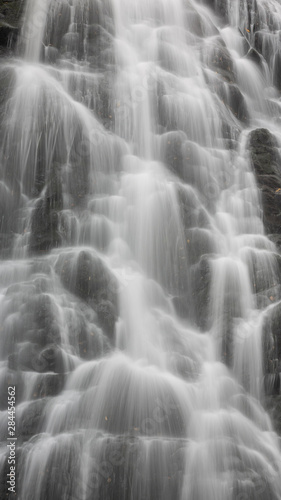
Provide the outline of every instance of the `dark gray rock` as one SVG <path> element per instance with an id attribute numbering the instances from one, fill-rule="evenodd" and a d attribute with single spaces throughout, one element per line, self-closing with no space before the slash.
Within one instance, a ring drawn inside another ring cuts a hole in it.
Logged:
<path id="1" fill-rule="evenodd" d="M 263 59 L 259 52 L 253 48 L 250 48 L 246 55 L 246 58 L 251 61 L 258 65 L 261 69 L 262 67 L 262 65 Z"/>
<path id="2" fill-rule="evenodd" d="M 209 6 L 213 8 L 214 10 L 226 20 L 227 20 L 227 13 L 228 15 L 227 6 L 227 2 L 224 0 L 205 0 L 205 3 Z"/>
<path id="3" fill-rule="evenodd" d="M 220 99 L 228 108 L 231 112 L 238 120 L 247 125 L 249 124 L 249 114 L 244 96 L 237 85 L 229 83 L 229 84 L 218 79 L 215 85 L 212 85 L 213 91 L 217 94 Z M 231 130 L 225 135 L 232 136 Z M 233 145 L 229 144 L 229 148 L 233 149 Z M 208 81 L 208 84 L 211 85 L 211 82 Z M 229 127 L 229 123 L 225 125 Z"/>
<path id="4" fill-rule="evenodd" d="M 205 331 L 210 328 L 209 317 L 210 292 L 211 284 L 211 270 L 209 262 L 207 257 L 203 256 L 200 260 L 198 264 L 192 266 L 191 276 L 192 284 L 195 321 L 199 328 Z"/>
<path id="5" fill-rule="evenodd" d="M 272 422 L 275 429 L 278 434 L 281 435 L 281 417 L 280 419 L 281 411 L 281 398 L 280 394 L 275 396 L 266 398 L 265 402 L 265 406 L 271 417 Z"/>
<path id="6" fill-rule="evenodd" d="M 101 326 L 106 333 L 110 339 L 113 339 L 115 328 L 115 324 L 117 319 L 117 315 L 115 306 L 108 300 L 103 300 L 97 305 L 96 310 Z"/>
<path id="7" fill-rule="evenodd" d="M 55 164 L 49 177 L 49 179 L 45 193 L 38 201 L 33 212 L 31 223 L 31 231 L 29 248 L 31 253 L 44 253 L 60 245 L 62 239 L 58 229 L 59 220 L 58 213 L 63 207 L 63 203 L 62 190 L 59 167 Z"/>
<path id="8" fill-rule="evenodd" d="M 23 10 L 24 5 L 24 1 L 18 0 L 8 0 L 4 1 L 2 0 L 0 4 L 0 56 L 4 56 L 11 55 L 15 47 L 21 23 L 21 18 Z"/>
<path id="9" fill-rule="evenodd" d="M 26 441 L 39 432 L 41 423 L 43 418 L 45 407 L 46 407 L 47 399 L 41 399 L 36 401 L 30 402 L 22 414 L 20 419 L 17 419 L 17 433 L 18 439 L 22 441 Z"/>
<path id="10" fill-rule="evenodd" d="M 250 123 L 249 122 L 249 114 L 244 96 L 238 87 L 239 86 L 233 85 L 229 85 L 228 88 L 228 101 L 229 107 L 232 112 L 237 119 L 246 124 Z"/>
<path id="11" fill-rule="evenodd" d="M 262 196 L 264 215 L 264 221 L 265 227 L 268 233 L 279 233 L 281 226 L 281 176 L 281 172 L 280 167 L 281 163 L 280 156 L 276 147 L 277 143 L 275 138 L 267 129 L 256 129 L 249 135 L 249 146 L 250 156 L 257 180 L 259 186 L 261 190 Z"/>
<path id="12" fill-rule="evenodd" d="M 96 312 L 101 325 L 104 331 L 110 339 L 112 339 L 118 310 L 118 283 L 115 277 L 106 266 L 100 258 L 87 251 L 80 251 L 78 255 L 67 256 L 62 255 L 57 263 L 56 270 L 60 277 L 63 284 L 68 290 L 76 295 L 89 304 Z"/>
<path id="13" fill-rule="evenodd" d="M 273 73 L 273 82 L 277 89 L 281 91 L 281 49 L 279 49 L 275 54 L 274 58 Z"/>
<path id="14" fill-rule="evenodd" d="M 235 82 L 234 65 L 230 54 L 222 39 L 218 37 L 215 44 L 212 48 L 212 56 L 209 62 L 210 67 L 216 72 L 220 74 L 224 80 L 231 83 Z"/>
<path id="15" fill-rule="evenodd" d="M 183 152 L 182 147 L 184 143 L 187 139 L 186 135 L 180 131 L 174 131 L 163 135 L 161 138 L 161 150 L 163 153 L 163 160 L 164 162 L 172 172 L 181 178 L 183 178 L 184 171 Z"/>
<path id="16" fill-rule="evenodd" d="M 48 20 L 48 24 L 46 30 L 46 34 L 45 45 L 54 47 L 60 49 L 62 41 L 63 36 L 67 33 L 70 23 L 71 19 L 71 10 L 70 5 L 67 0 L 63 0 L 65 1 L 55 2 L 52 7 L 54 12 L 49 16 Z"/>

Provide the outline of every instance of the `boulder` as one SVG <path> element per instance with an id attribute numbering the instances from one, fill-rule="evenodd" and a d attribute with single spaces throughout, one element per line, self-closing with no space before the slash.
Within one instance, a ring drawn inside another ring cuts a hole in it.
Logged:
<path id="1" fill-rule="evenodd" d="M 113 65 L 115 61 L 114 55 L 113 44 L 113 40 L 111 35 L 103 28 L 99 25 L 93 25 L 89 26 L 88 25 L 86 46 L 87 58 L 91 65 L 96 68 L 102 69 L 106 69 L 109 65 Z"/>
<path id="2" fill-rule="evenodd" d="M 98 256 L 86 250 L 82 250 L 77 254 L 65 255 L 61 255 L 56 266 L 56 270 L 60 277 L 63 285 L 72 293 L 76 295 L 89 304 L 94 310 L 104 331 L 110 339 L 112 339 L 114 331 L 118 308 L 118 283 L 115 277 Z"/>
<path id="3" fill-rule="evenodd" d="M 217 37 L 216 42 L 211 48 L 211 57 L 209 63 L 209 65 L 213 70 L 221 75 L 224 81 L 232 83 L 235 81 L 234 68 L 232 59 L 230 54 L 225 44 L 221 38 Z"/>
<path id="4" fill-rule="evenodd" d="M 17 435 L 19 440 L 26 441 L 30 439 L 30 438 L 38 433 L 40 429 L 40 424 L 43 418 L 44 411 L 46 404 L 48 400 L 46 399 L 41 399 L 36 401 L 30 402 L 26 407 L 23 412 L 20 419 L 17 420 Z"/>
<path id="5" fill-rule="evenodd" d="M 17 353 L 10 354 L 8 358 L 9 369 L 13 370 L 30 371 L 34 371 L 41 373 L 52 371 L 56 373 L 64 373 L 64 368 L 63 357 L 61 349 L 57 346 L 48 345 L 41 350 L 37 345 L 29 342 L 24 345 Z"/>

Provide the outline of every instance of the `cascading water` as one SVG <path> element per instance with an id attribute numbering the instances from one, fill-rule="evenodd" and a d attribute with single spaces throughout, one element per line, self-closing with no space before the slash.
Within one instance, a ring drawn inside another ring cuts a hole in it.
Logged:
<path id="1" fill-rule="evenodd" d="M 278 95 L 272 84 L 272 61 L 257 64 L 249 58 L 244 16 L 250 16 L 247 2 L 224 1 L 230 24 L 226 27 L 208 6 L 196 0 L 28 0 L 18 50 L 21 57 L 4 63 L 14 80 L 5 112 L 1 156 L 2 232 L 12 234 L 10 249 L 0 261 L 1 293 L 1 401 L 0 426 L 3 442 L 0 458 L 3 499 L 7 495 L 7 419 L 6 402 L 7 384 L 16 386 L 17 445 L 16 486 L 18 500 L 208 500 L 281 499 L 281 455 L 278 438 L 263 407 L 264 348 L 263 325 L 272 301 L 281 299 L 278 277 L 279 258 L 274 244 L 265 236 L 259 192 L 247 152 L 249 131 L 256 127 L 268 127 L 280 138 L 280 123 L 271 119 L 272 104 L 278 105 Z M 274 13 L 276 26 L 281 26 L 281 9 L 277 0 L 257 0 L 266 40 L 268 4 Z"/>

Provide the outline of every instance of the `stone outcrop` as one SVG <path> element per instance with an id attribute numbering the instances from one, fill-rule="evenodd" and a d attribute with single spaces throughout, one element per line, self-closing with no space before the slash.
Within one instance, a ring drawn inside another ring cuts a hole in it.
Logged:
<path id="1" fill-rule="evenodd" d="M 266 129 L 257 129 L 252 131 L 249 137 L 249 152 L 256 179 L 262 195 L 263 215 L 264 226 L 271 240 L 281 249 L 281 160 L 277 145 L 277 141 L 273 134 Z M 267 397 L 265 401 L 266 406 L 270 413 L 276 430 L 281 434 L 280 419 L 280 386 L 281 364 L 281 308 L 279 302 L 274 307 L 270 309 L 264 322 L 263 335 L 264 368 L 265 370 L 265 390 Z M 279 285 L 281 281 L 281 271 L 279 266 Z"/>
<path id="2" fill-rule="evenodd" d="M 15 46 L 20 26 L 21 18 L 23 10 L 24 4 L 24 0 L 2 0 L 0 3 L 0 56 L 7 55 L 11 54 Z"/>
<path id="3" fill-rule="evenodd" d="M 249 142 L 249 151 L 251 160 L 258 184 L 261 190 L 264 215 L 264 224 L 268 234 L 280 234 L 281 230 L 281 159 L 277 147 L 277 142 L 274 136 L 266 129 L 257 129 L 250 133 Z"/>
<path id="4" fill-rule="evenodd" d="M 115 324 L 117 317 L 118 299 L 117 301 L 118 283 L 115 277 L 109 270 L 100 258 L 85 250 L 86 251 L 80 251 L 78 255 L 72 254 L 62 254 L 59 259 L 56 268 L 57 273 L 58 273 L 65 288 L 79 297 L 93 308 L 97 315 L 101 327 L 111 341 L 114 334 Z"/>

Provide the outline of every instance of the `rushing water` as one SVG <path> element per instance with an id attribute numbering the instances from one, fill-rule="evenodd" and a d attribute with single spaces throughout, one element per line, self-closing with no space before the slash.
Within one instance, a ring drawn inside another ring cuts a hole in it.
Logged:
<path id="1" fill-rule="evenodd" d="M 263 407 L 264 389 L 263 323 L 272 297 L 279 300 L 277 251 L 264 233 L 260 198 L 247 151 L 248 131 L 256 127 L 269 127 L 279 139 L 280 124 L 272 119 L 272 106 L 278 107 L 278 95 L 272 84 L 273 59 L 258 65 L 246 56 L 252 35 L 244 30 L 248 3 L 228 0 L 224 2 L 230 22 L 227 26 L 205 4 L 192 0 L 28 0 L 16 60 L 7 61 L 5 67 L 13 76 L 13 85 L 6 108 L 1 157 L 2 230 L 13 234 L 11 251 L 0 262 L 1 292 L 0 370 L 3 399 L 0 426 L 3 443 L 0 458 L 3 478 L 7 472 L 7 436 L 6 384 L 16 385 L 17 411 L 17 496 L 19 500 L 281 500 L 281 457 L 278 438 Z M 281 8 L 278 0 L 258 0 L 256 5 L 263 23 L 263 50 L 267 50 L 268 4 L 277 30 L 281 28 Z M 241 104 L 237 113 L 230 110 L 234 93 Z"/>

